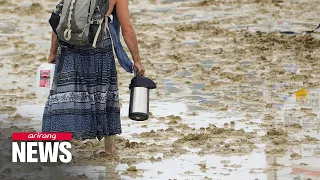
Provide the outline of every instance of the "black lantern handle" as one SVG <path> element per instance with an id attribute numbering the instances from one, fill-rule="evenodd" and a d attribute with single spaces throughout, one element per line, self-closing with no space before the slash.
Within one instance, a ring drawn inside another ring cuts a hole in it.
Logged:
<path id="1" fill-rule="evenodd" d="M 136 70 L 136 75 L 135 73 L 136 77 L 140 76 L 139 69 L 135 66 L 134 66 Z"/>
<path id="2" fill-rule="evenodd" d="M 136 71 L 136 80 L 138 81 L 136 81 L 138 86 L 140 86 L 140 75 L 139 70 L 135 65 Z"/>

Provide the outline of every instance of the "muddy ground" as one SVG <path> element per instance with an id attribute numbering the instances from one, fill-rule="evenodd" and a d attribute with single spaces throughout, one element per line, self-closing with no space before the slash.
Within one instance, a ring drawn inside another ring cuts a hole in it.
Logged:
<path id="1" fill-rule="evenodd" d="M 261 0 L 230 0 L 226 1 L 210 0 L 199 1 L 159 0 L 130 0 L 130 7 L 132 20 L 138 37 L 142 60 L 147 71 L 147 76 L 156 81 L 158 88 L 150 92 L 151 98 L 150 102 L 151 118 L 145 122 L 133 122 L 127 118 L 129 96 L 128 85 L 132 77 L 117 65 L 119 77 L 123 134 L 117 137 L 118 159 L 112 161 L 102 156 L 99 151 L 103 149 L 103 143 L 98 141 L 73 141 L 73 163 L 68 165 L 56 164 L 11 164 L 11 133 L 17 131 L 41 131 L 41 116 L 46 97 L 37 97 L 34 88 L 36 71 L 40 64 L 46 61 L 50 44 L 50 28 L 47 21 L 51 12 L 56 4 L 54 0 L 40 1 L 0 0 L 1 19 L 0 24 L 0 74 L 2 78 L 0 86 L 1 151 L 0 156 L 0 179 L 198 179 L 236 179 L 295 180 L 320 179 L 320 89 L 320 33 L 304 34 L 298 33 L 314 29 L 320 22 L 320 3 L 316 0 L 301 1 Z M 294 93 L 304 87 L 308 92 L 307 96 L 296 97 Z M 280 31 L 295 31 L 299 34 L 281 34 Z"/>

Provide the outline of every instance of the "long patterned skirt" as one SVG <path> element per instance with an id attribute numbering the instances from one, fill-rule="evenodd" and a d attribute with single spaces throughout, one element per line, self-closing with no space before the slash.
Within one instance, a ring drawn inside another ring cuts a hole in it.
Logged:
<path id="1" fill-rule="evenodd" d="M 61 74 L 58 79 L 56 92 L 48 97 L 43 116 L 42 132 L 73 132 L 73 139 L 96 139 L 100 140 L 105 136 L 120 134 L 122 133 L 121 126 L 117 74 L 111 43 L 107 48 L 93 49 L 63 47 L 59 47 L 59 53 L 56 60 L 56 65 L 64 58 Z"/>

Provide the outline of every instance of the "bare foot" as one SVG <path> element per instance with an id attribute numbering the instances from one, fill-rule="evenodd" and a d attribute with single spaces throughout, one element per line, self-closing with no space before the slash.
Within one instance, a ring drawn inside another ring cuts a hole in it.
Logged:
<path id="1" fill-rule="evenodd" d="M 115 137 L 114 135 L 112 136 L 106 136 L 104 137 L 105 149 L 105 153 L 109 155 L 117 155 L 117 151 L 115 145 Z"/>

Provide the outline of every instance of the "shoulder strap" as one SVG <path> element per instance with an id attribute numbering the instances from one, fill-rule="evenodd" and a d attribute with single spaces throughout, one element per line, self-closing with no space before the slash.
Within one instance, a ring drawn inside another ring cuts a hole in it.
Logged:
<path id="1" fill-rule="evenodd" d="M 102 27 L 104 21 L 105 23 L 105 27 L 108 22 L 108 17 L 107 19 L 106 15 L 109 9 L 109 0 L 100 0 L 99 2 L 98 0 L 97 6 L 103 6 L 101 7 L 105 6 L 105 8 L 100 9 L 103 13 L 104 14 L 104 18 L 99 21 L 99 26 L 94 38 L 93 43 L 93 47 L 96 48 L 97 43 L 99 36 L 102 31 Z M 106 27 L 103 29 L 106 30 Z"/>

